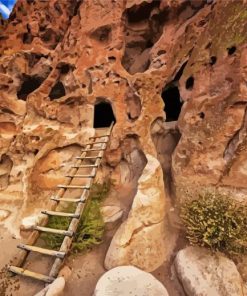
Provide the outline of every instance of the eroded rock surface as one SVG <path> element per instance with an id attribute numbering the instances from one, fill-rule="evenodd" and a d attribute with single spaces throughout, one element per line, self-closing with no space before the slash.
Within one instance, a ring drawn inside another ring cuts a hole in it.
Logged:
<path id="1" fill-rule="evenodd" d="M 231 187 L 246 188 L 245 140 L 246 76 L 246 50 L 244 46 L 246 39 L 246 25 L 245 4 L 241 1 L 107 1 L 69 1 L 62 3 L 55 1 L 18 1 L 8 22 L 4 22 L 1 32 L 0 59 L 0 87 L 1 95 L 0 110 L 0 143 L 1 167 L 8 158 L 12 165 L 0 178 L 0 201 L 7 208 L 13 200 L 17 210 L 27 215 L 29 199 L 36 199 L 33 185 L 39 174 L 41 178 L 39 200 L 43 200 L 61 178 L 55 175 L 37 172 L 38 162 L 54 150 L 73 145 L 83 145 L 88 139 L 87 129 L 93 126 L 94 105 L 102 101 L 111 103 L 116 121 L 111 146 L 106 156 L 110 166 L 115 168 L 113 174 L 123 176 L 116 179 L 120 182 L 133 177 L 124 169 L 130 165 L 124 154 L 126 137 L 137 137 L 139 142 L 138 149 L 156 157 L 156 151 L 150 135 L 150 127 L 157 118 L 174 118 L 166 105 L 164 114 L 164 101 L 173 100 L 165 90 L 171 87 L 176 88 L 183 103 L 181 112 L 177 110 L 177 133 L 182 137 L 175 143 L 176 149 L 167 159 L 168 166 L 163 171 L 173 175 L 168 182 L 175 183 L 179 193 L 186 186 L 194 190 L 195 182 L 199 186 L 210 186 L 214 184 Z M 27 200 L 26 209 L 21 209 L 23 200 Z M 11 215 L 7 218 L 18 221 Z"/>
<path id="2" fill-rule="evenodd" d="M 166 241 L 167 237 L 165 224 L 166 206 L 165 194 L 164 193 L 161 167 L 158 161 L 150 155 L 147 155 L 147 163 L 141 176 L 138 182 L 138 190 L 133 202 L 130 212 L 127 219 L 120 227 L 113 238 L 105 259 L 105 267 L 108 269 L 121 265 L 125 265 L 132 264 L 146 271 L 152 271 L 161 265 L 161 264 L 165 259 L 167 253 L 166 246 Z"/>
<path id="3" fill-rule="evenodd" d="M 169 207 L 167 202 L 168 198 L 185 197 L 187 189 L 196 194 L 201 187 L 205 188 L 216 185 L 245 197 L 247 186 L 246 141 L 247 67 L 246 32 L 246 1 L 194 1 L 110 0 L 26 1 L 18 0 L 8 22 L 0 20 L 0 144 L 0 188 L 1 220 L 11 233 L 19 234 L 19 228 L 23 218 L 37 213 L 45 206 L 59 183 L 63 182 L 73 158 L 95 132 L 94 125 L 95 105 L 110 103 L 116 123 L 103 163 L 104 174 L 115 179 L 116 185 L 129 183 L 138 184 L 138 189 L 129 213 L 112 240 L 105 262 L 107 268 L 125 264 L 134 264 L 148 271 L 158 268 L 167 256 L 167 243 L 169 239 L 166 229 L 166 213 Z"/>

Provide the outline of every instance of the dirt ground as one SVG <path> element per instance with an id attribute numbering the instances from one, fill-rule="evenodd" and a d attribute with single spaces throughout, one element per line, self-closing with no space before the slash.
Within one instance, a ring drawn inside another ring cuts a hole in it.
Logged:
<path id="1" fill-rule="evenodd" d="M 87 296 L 91 296 L 98 280 L 106 271 L 104 267 L 104 259 L 111 240 L 118 226 L 114 230 L 106 230 L 103 243 L 94 247 L 91 251 L 78 255 L 72 255 L 66 260 L 65 264 L 71 268 L 72 273 L 69 279 L 66 283 L 66 286 L 62 296 L 82 295 Z M 184 295 L 176 280 L 173 276 L 171 267 L 174 255 L 174 249 L 180 249 L 185 243 L 184 238 L 179 236 L 178 230 L 175 228 L 171 230 L 171 242 L 168 247 L 171 255 L 171 260 L 162 264 L 159 268 L 152 273 L 155 277 L 163 283 L 167 289 L 170 296 L 177 296 Z M 27 278 L 17 276 L 9 277 L 6 272 L 1 272 L 0 281 L 0 296 L 32 296 L 39 292 L 44 286 L 44 284 Z M 126 218 L 132 203 L 133 198 L 136 192 L 136 186 L 129 184 L 111 190 L 108 198 L 104 201 L 104 205 L 119 205 L 124 211 L 123 219 Z M 17 252 L 16 245 L 21 241 L 11 236 L 6 229 L 0 229 L 0 240 L 1 244 L 0 261 L 0 266 L 2 270 L 6 266 Z M 31 270 L 44 274 L 48 274 L 53 259 L 49 257 L 31 253 L 26 262 L 25 267 Z"/>

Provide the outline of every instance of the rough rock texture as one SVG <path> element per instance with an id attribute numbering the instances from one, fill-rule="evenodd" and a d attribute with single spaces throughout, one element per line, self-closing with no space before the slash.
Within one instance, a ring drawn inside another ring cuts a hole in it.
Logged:
<path id="1" fill-rule="evenodd" d="M 244 292 L 244 286 L 240 275 L 233 261 L 232 261 L 220 253 L 214 254 L 209 251 L 209 250 L 197 247 L 187 247 L 186 249 L 180 250 L 176 256 L 175 265 L 176 272 L 181 283 L 187 295 L 194 296 L 212 296 L 210 295 L 219 296 L 237 296 L 246 295 Z"/>
<path id="2" fill-rule="evenodd" d="M 120 227 L 113 238 L 105 259 L 105 267 L 108 269 L 121 265 L 126 265 L 129 263 L 146 271 L 152 271 L 159 267 L 166 257 L 167 251 L 166 245 L 167 233 L 164 220 L 165 218 L 165 207 L 166 207 L 163 189 L 161 185 L 163 181 L 161 168 L 157 159 L 147 154 L 147 163 L 138 182 L 138 190 L 133 202 L 132 206 L 127 219 Z"/>
<path id="3" fill-rule="evenodd" d="M 120 228 L 114 238 L 107 255 L 106 264 L 109 268 L 120 264 L 136 264 L 147 270 L 152 270 L 160 265 L 166 256 L 165 233 L 166 199 L 177 194 L 183 197 L 185 188 L 193 192 L 199 187 L 218 186 L 243 195 L 247 191 L 246 146 L 247 60 L 246 37 L 246 1 L 236 0 L 199 1 L 103 0 L 34 1 L 18 0 L 9 20 L 0 28 L 0 220 L 10 231 L 18 234 L 22 217 L 36 215 L 56 189 L 56 185 L 62 182 L 74 156 L 79 154 L 80 149 L 94 132 L 94 105 L 100 102 L 111 103 L 116 121 L 110 146 L 106 152 L 104 167 L 118 184 L 135 182 L 143 175 L 128 218 Z M 179 94 L 176 104 L 168 108 L 174 98 L 165 91 L 172 86 Z M 141 174 L 147 160 L 151 175 Z M 158 171 L 154 177 L 151 162 Z M 156 157 L 160 161 L 163 171 L 158 167 Z M 150 190 L 143 187 L 151 182 Z M 162 177 L 165 181 L 165 194 L 163 188 Z M 146 246 L 137 251 L 140 245 Z M 166 122 L 171 119 L 177 123 Z M 140 217 L 139 222 L 133 215 Z M 164 101 L 167 101 L 164 113 Z"/>
<path id="4" fill-rule="evenodd" d="M 104 274 L 99 280 L 97 284 L 94 292 L 94 296 L 125 296 L 129 295 L 142 296 L 168 296 L 166 289 L 161 283 L 150 274 L 132 266 L 121 266 L 112 269 Z"/>

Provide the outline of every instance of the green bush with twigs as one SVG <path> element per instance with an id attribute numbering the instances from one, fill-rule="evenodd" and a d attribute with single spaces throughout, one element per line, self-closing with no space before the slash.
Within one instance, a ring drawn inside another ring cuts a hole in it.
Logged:
<path id="1" fill-rule="evenodd" d="M 84 211 L 83 215 L 80 220 L 77 231 L 72 244 L 71 251 L 73 253 L 82 252 L 92 248 L 93 245 L 101 244 L 103 236 L 105 227 L 104 223 L 103 218 L 100 211 L 100 206 L 103 199 L 108 195 L 110 188 L 112 184 L 111 180 L 106 180 L 103 184 L 95 183 L 92 185 L 89 197 L 88 202 Z M 57 235 L 45 233 L 41 235 L 41 239 L 45 244 L 46 248 L 58 250 L 62 243 L 63 239 L 63 235 Z M 68 229 L 70 222 L 70 218 L 64 217 L 51 216 L 47 225 L 47 227 L 66 230 Z M 75 205 L 71 205 L 62 211 L 71 212 L 75 212 Z"/>
<path id="2" fill-rule="evenodd" d="M 227 196 L 217 193 L 209 193 L 209 192 L 198 196 L 199 198 L 195 200 L 188 200 L 181 206 L 181 218 L 185 226 L 187 237 L 191 244 L 211 248 L 212 250 L 224 252 L 228 254 L 232 254 L 247 253 L 247 207 Z"/>

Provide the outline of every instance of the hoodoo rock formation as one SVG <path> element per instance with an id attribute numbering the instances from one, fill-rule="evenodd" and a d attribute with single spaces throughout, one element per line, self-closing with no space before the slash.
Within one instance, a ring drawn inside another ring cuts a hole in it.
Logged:
<path id="1" fill-rule="evenodd" d="M 39 214 L 56 190 L 58 184 L 62 184 L 74 157 L 79 155 L 81 149 L 98 128 L 109 126 L 111 122 L 115 122 L 111 138 L 98 178 L 110 177 L 115 180 L 115 192 L 103 206 L 118 207 L 120 215 L 114 229 L 109 229 L 104 245 L 97 256 L 97 248 L 87 255 L 93 267 L 89 272 L 90 281 L 85 285 L 88 275 L 73 277 L 73 271 L 88 265 L 79 263 L 84 258 L 79 255 L 63 295 L 92 295 L 99 277 L 109 269 L 124 265 L 132 265 L 152 274 L 165 285 L 170 296 L 185 295 L 200 295 L 190 292 L 194 289 L 192 281 L 183 288 L 180 280 L 175 281 L 171 266 L 175 254 L 186 245 L 183 229 L 176 213 L 177 204 L 189 196 L 196 195 L 199 191 L 216 187 L 223 192 L 235 195 L 239 200 L 246 201 L 247 185 L 247 25 L 246 0 L 74 0 L 58 1 L 18 0 L 8 20 L 0 20 L 0 226 L 1 243 L 4 250 L 16 242 L 12 237 L 19 239 L 27 236 L 21 226 L 24 218 Z M 14 254 L 12 245 L 8 255 L 0 258 L 2 268 Z M 180 256 L 176 263 L 181 277 L 183 270 Z M 41 290 L 39 286 L 30 290 L 30 296 Z M 24 295 L 22 288 L 31 283 L 22 284 L 18 295 Z M 230 295 L 218 292 L 219 296 Z M 242 280 L 247 281 L 246 272 Z"/>

